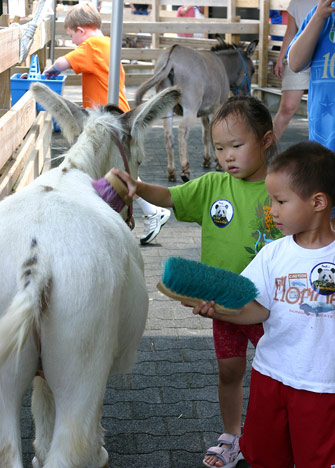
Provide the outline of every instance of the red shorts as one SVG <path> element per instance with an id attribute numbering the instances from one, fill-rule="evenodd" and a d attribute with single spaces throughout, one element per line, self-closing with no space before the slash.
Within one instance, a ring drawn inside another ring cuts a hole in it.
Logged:
<path id="1" fill-rule="evenodd" d="M 246 355 L 248 340 L 250 340 L 255 347 L 263 334 L 263 328 L 262 324 L 248 325 L 238 325 L 232 324 L 218 320 L 213 320 L 213 337 L 215 350 L 217 359 L 225 359 L 235 357 L 245 357 Z"/>
<path id="2" fill-rule="evenodd" d="M 335 394 L 323 393 L 316 393 L 303 390 L 297 390 L 267 376 L 261 374 L 253 369 L 251 374 L 250 397 L 244 429 L 244 433 L 240 440 L 240 447 L 246 461 L 254 468 L 307 468 L 335 468 Z"/>

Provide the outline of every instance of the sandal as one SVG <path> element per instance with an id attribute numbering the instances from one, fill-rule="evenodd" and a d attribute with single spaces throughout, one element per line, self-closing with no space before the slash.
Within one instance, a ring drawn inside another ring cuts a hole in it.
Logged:
<path id="1" fill-rule="evenodd" d="M 204 456 L 214 456 L 223 462 L 223 468 L 234 468 L 238 462 L 238 461 L 243 459 L 243 456 L 239 448 L 239 440 L 241 436 L 235 436 L 231 434 L 225 433 L 219 437 L 217 445 L 209 448 Z M 209 465 L 204 458 L 203 463 L 207 468 L 216 468 L 215 465 Z M 222 447 L 222 445 L 229 445 L 231 448 Z"/>

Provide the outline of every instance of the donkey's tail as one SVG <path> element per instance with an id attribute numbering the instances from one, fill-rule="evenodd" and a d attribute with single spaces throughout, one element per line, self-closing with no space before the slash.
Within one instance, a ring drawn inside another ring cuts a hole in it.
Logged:
<path id="1" fill-rule="evenodd" d="M 137 90 L 135 96 L 135 101 L 136 105 L 141 104 L 144 94 L 151 88 L 157 85 L 164 80 L 167 79 L 172 70 L 172 64 L 170 60 L 170 56 L 173 51 L 179 45 L 175 44 L 169 49 L 166 60 L 158 71 L 154 75 L 154 76 L 143 83 L 140 86 Z M 175 83 L 171 82 L 171 86 Z"/>
<path id="2" fill-rule="evenodd" d="M 18 290 L 5 314 L 0 320 L 0 367 L 10 356 L 15 353 L 17 362 L 21 351 L 29 335 L 34 328 L 38 333 L 39 330 L 42 312 L 46 306 L 48 293 L 51 281 L 50 276 L 45 274 L 44 268 L 38 268 L 41 266 L 37 261 L 37 256 L 34 255 L 22 265 L 22 270 L 18 284 Z"/>

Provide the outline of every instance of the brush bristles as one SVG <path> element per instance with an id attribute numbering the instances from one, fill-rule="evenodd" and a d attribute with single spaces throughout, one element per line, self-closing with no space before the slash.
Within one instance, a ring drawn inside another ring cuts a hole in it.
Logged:
<path id="1" fill-rule="evenodd" d="M 195 297 L 200 298 L 205 301 L 209 301 L 213 300 L 217 303 L 229 309 L 239 309 L 256 298 L 258 292 L 253 282 L 247 278 L 235 273 L 219 268 L 214 267 L 198 262 L 177 257 L 170 257 L 165 263 L 162 278 L 163 284 L 172 291 L 183 296 Z"/>
<path id="2" fill-rule="evenodd" d="M 125 206 L 125 202 L 123 200 L 116 191 L 104 177 L 99 179 L 95 180 L 91 183 L 101 198 L 107 203 L 116 211 L 119 213 L 123 208 Z"/>

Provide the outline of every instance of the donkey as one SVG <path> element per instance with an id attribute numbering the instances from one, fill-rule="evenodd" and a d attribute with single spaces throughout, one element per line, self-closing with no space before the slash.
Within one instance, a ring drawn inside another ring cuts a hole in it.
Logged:
<path id="1" fill-rule="evenodd" d="M 254 69 L 251 59 L 259 40 L 252 41 L 246 49 L 244 44 L 232 45 L 225 44 L 220 35 L 216 35 L 219 40 L 219 45 L 209 50 L 198 51 L 179 45 L 174 45 L 160 55 L 155 67 L 154 76 L 143 83 L 136 92 L 136 104 L 140 104 L 145 93 L 155 85 L 157 92 L 172 85 L 178 85 L 182 91 L 182 98 L 174 109 L 175 113 L 182 116 L 178 131 L 179 152 L 181 169 L 181 176 L 184 181 L 189 180 L 190 173 L 189 160 L 187 150 L 187 141 L 190 129 L 194 124 L 196 117 L 200 117 L 202 124 L 202 136 L 204 147 L 203 167 L 208 168 L 212 162 L 210 153 L 211 141 L 209 130 L 209 115 L 213 113 L 217 107 L 227 99 L 230 89 L 236 94 L 250 94 L 250 84 Z M 170 109 L 163 120 L 166 147 L 168 156 L 168 180 L 176 181 L 176 171 L 173 146 L 174 142 L 172 127 L 173 119 L 173 109 Z"/>
<path id="2" fill-rule="evenodd" d="M 143 271 L 143 262 L 137 242 L 121 216 L 102 200 L 91 185 L 92 179 L 101 178 L 112 166 L 123 168 L 120 147 L 127 156 L 130 174 L 136 178 L 143 155 L 143 136 L 152 123 L 178 102 L 180 91 L 176 88 L 167 89 L 145 104 L 124 114 L 112 106 L 88 111 L 84 111 L 55 93 L 41 83 L 35 83 L 31 89 L 37 101 L 53 114 L 69 141 L 79 135 L 76 142 L 66 154 L 60 166 L 43 174 L 26 187 L 0 201 L 0 461 L 1 468 L 22 468 L 20 433 L 20 412 L 23 396 L 33 380 L 32 410 L 35 424 L 34 458 L 33 468 L 99 468 L 107 466 L 109 456 L 103 446 L 103 431 L 100 424 L 104 392 L 109 375 L 128 371 L 134 362 L 136 350 L 144 331 L 148 308 L 148 298 Z"/>

